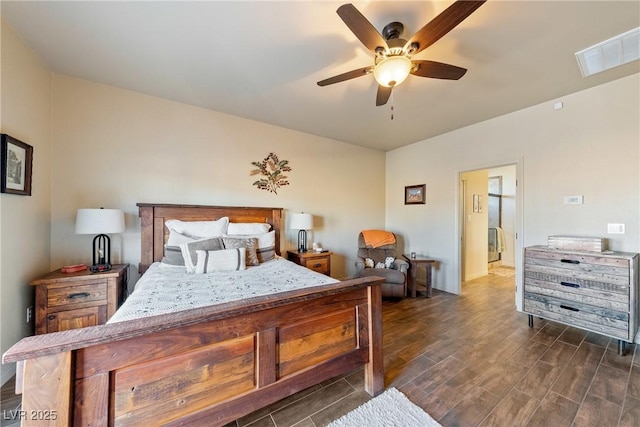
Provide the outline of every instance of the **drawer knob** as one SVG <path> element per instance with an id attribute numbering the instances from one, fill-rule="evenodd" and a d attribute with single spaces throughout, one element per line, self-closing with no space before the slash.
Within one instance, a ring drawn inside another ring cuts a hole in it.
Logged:
<path id="1" fill-rule="evenodd" d="M 81 292 L 77 293 L 69 294 L 68 299 L 72 299 L 85 298 L 90 296 L 90 293 L 88 292 Z"/>
<path id="2" fill-rule="evenodd" d="M 581 285 L 568 282 L 561 281 L 560 284 L 563 286 L 575 288 L 580 288 L 580 286 Z"/>
<path id="3" fill-rule="evenodd" d="M 562 259 L 560 260 L 562 263 L 575 264 L 580 264 L 580 261 L 576 260 L 568 259 Z"/>
<path id="4" fill-rule="evenodd" d="M 48 318 L 48 320 L 55 320 L 56 316 L 54 315 L 49 315 Z"/>
<path id="5" fill-rule="evenodd" d="M 317 263 L 313 265 L 315 268 L 318 268 L 322 266 L 322 265 L 321 263 Z"/>
<path id="6" fill-rule="evenodd" d="M 576 312 L 580 311 L 579 309 L 569 306 L 563 304 L 559 306 L 561 307 L 559 308 L 565 309 L 567 310 Z"/>

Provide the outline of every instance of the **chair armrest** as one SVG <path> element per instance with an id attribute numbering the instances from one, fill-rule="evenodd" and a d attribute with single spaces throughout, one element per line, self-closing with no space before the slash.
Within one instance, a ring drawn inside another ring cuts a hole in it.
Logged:
<path id="1" fill-rule="evenodd" d="M 401 271 L 403 273 L 407 273 L 409 267 L 409 263 L 406 261 L 402 259 L 396 259 L 394 262 L 394 269 Z"/>
<path id="2" fill-rule="evenodd" d="M 355 276 L 356 278 L 359 277 L 359 273 L 365 268 L 364 259 L 359 257 L 358 256 L 358 260 L 355 263 L 356 268 L 356 272 Z"/>

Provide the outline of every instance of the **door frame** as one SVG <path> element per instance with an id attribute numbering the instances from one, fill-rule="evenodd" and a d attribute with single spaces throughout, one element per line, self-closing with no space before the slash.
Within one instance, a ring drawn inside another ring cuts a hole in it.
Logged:
<path id="1" fill-rule="evenodd" d="M 515 166 L 516 170 L 515 221 L 515 246 L 514 250 L 515 266 L 515 303 L 517 311 L 522 311 L 523 286 L 522 285 L 522 264 L 524 233 L 523 225 L 524 221 L 523 210 L 524 181 L 523 177 L 524 173 L 524 160 L 521 158 L 515 161 L 495 162 L 483 164 L 476 167 L 458 171 L 457 176 L 456 187 L 458 196 L 456 200 L 456 241 L 454 245 L 458 256 L 458 266 L 457 295 L 461 294 L 462 290 L 462 282 L 464 263 L 464 233 L 465 185 L 462 179 L 464 173 L 507 166 Z"/>

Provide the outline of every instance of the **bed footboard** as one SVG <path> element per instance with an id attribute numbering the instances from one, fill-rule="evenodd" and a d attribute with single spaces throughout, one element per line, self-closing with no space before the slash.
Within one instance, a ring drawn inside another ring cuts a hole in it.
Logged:
<path id="1" fill-rule="evenodd" d="M 373 396 L 384 390 L 380 278 L 363 278 L 270 296 L 128 322 L 112 324 L 29 337 L 19 342 L 4 355 L 3 363 L 18 361 L 23 380 L 17 386 L 23 390 L 23 425 L 132 425 L 222 425 L 315 384 L 364 366 L 365 390 Z"/>

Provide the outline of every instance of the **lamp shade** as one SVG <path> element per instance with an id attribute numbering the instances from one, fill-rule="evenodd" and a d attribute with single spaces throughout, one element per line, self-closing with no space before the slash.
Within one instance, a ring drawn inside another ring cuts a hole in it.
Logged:
<path id="1" fill-rule="evenodd" d="M 99 209 L 78 209 L 76 218 L 75 229 L 76 234 L 97 234 L 120 233 L 124 232 L 125 228 L 124 214 L 122 210 L 116 209 L 107 209 L 101 208 Z"/>
<path id="2" fill-rule="evenodd" d="M 396 86 L 403 82 L 408 76 L 411 70 L 412 64 L 410 59 L 403 55 L 391 56 L 384 59 L 377 64 L 374 69 L 374 78 L 381 86 L 390 87 Z"/>
<path id="3" fill-rule="evenodd" d="M 304 230 L 311 230 L 313 227 L 313 218 L 312 214 L 306 213 L 293 213 L 291 216 L 290 227 L 291 229 Z"/>

